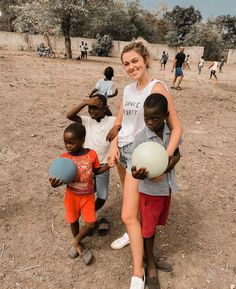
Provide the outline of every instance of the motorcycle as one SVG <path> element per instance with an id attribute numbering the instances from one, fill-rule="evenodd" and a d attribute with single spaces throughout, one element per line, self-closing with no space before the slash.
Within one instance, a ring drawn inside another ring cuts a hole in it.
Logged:
<path id="1" fill-rule="evenodd" d="M 50 46 L 49 47 L 45 47 L 43 43 L 41 43 L 41 44 L 37 46 L 36 55 L 40 56 L 41 58 L 42 56 L 45 57 L 55 58 L 55 54 Z"/>

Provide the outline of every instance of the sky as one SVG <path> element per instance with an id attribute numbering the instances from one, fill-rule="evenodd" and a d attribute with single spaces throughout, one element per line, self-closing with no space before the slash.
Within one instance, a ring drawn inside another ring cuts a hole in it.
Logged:
<path id="1" fill-rule="evenodd" d="M 166 1 L 160 0 L 141 0 L 140 2 L 145 9 L 152 10 L 158 7 L 162 1 L 163 2 L 166 3 L 171 9 L 176 5 L 178 5 L 182 7 L 188 7 L 191 5 L 193 5 L 195 9 L 199 9 L 204 20 L 211 16 L 215 17 L 217 16 L 230 14 L 232 16 L 236 16 L 236 0 L 164 0 Z"/>

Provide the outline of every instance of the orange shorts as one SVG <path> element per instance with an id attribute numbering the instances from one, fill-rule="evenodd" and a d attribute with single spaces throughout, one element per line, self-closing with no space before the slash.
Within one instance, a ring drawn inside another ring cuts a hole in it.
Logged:
<path id="1" fill-rule="evenodd" d="M 64 204 L 66 212 L 66 219 L 69 224 L 74 223 L 78 220 L 81 215 L 82 214 L 84 218 L 85 222 L 95 222 L 96 220 L 95 205 L 95 197 L 94 193 L 86 194 L 82 195 L 74 193 L 70 191 L 66 191 L 65 193 Z"/>

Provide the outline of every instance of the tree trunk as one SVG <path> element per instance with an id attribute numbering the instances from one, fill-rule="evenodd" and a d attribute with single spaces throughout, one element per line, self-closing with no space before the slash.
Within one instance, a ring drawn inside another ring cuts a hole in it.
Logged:
<path id="1" fill-rule="evenodd" d="M 64 35 L 65 39 L 65 44 L 66 56 L 68 59 L 72 59 L 72 55 L 71 44 L 70 36 L 68 35 Z"/>
<path id="2" fill-rule="evenodd" d="M 71 46 L 70 33 L 71 19 L 70 14 L 68 14 L 64 16 L 62 20 L 62 28 L 63 34 L 65 38 L 65 44 L 66 58 L 71 59 L 72 59 L 72 53 Z"/>

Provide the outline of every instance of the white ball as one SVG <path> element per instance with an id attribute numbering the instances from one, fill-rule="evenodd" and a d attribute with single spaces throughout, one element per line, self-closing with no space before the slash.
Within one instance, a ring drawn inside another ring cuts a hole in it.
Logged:
<path id="1" fill-rule="evenodd" d="M 168 161 L 169 161 L 167 153 L 164 147 L 158 143 L 154 142 L 146 142 L 137 146 L 134 151 L 132 157 L 132 165 L 137 167 L 136 168 L 138 169 L 142 167 L 147 169 L 149 173 L 148 177 L 153 178 L 159 176 L 164 173 L 168 165 Z"/>

